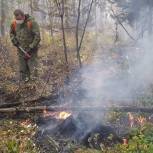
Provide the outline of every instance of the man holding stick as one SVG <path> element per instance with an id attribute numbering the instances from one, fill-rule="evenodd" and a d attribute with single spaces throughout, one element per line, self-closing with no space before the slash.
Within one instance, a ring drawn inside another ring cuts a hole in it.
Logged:
<path id="1" fill-rule="evenodd" d="M 18 9 L 14 11 L 15 20 L 12 22 L 10 30 L 10 37 L 13 44 L 13 45 L 17 47 L 18 51 L 19 64 L 20 72 L 20 77 L 21 81 L 27 82 L 30 80 L 34 80 L 36 79 L 38 74 L 37 69 L 37 57 L 38 47 L 41 39 L 40 36 L 40 32 L 39 27 L 37 23 L 32 17 L 27 14 L 24 14 L 24 12 L 22 10 Z"/>

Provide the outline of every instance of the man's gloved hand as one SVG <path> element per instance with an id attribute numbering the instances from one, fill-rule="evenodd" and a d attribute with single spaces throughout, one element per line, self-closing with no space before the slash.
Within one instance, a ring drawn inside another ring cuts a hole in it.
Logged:
<path id="1" fill-rule="evenodd" d="M 31 58 L 31 54 L 28 52 L 27 52 L 24 57 L 25 60 L 29 60 Z"/>
<path id="2" fill-rule="evenodd" d="M 29 60 L 31 57 L 31 55 L 34 49 L 30 47 L 29 46 L 29 50 L 27 51 L 27 55 L 26 53 L 24 58 L 26 59 L 24 60 Z"/>

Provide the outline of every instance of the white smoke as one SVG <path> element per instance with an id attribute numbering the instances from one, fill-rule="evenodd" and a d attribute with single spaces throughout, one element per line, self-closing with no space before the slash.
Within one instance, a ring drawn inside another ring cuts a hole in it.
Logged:
<path id="1" fill-rule="evenodd" d="M 148 38 L 144 38 L 140 40 L 134 45 L 129 44 L 123 45 L 100 47 L 97 51 L 91 64 L 82 68 L 79 74 L 81 74 L 74 82 L 74 80 L 70 83 L 73 94 L 66 97 L 66 102 L 70 102 L 74 105 L 80 105 L 91 106 L 95 105 L 106 106 L 114 104 L 117 105 L 124 105 L 133 104 L 134 101 L 138 101 L 136 100 L 145 93 L 150 93 L 153 80 L 153 43 L 152 45 L 153 39 L 149 37 Z M 78 78 L 79 80 L 79 85 L 73 87 Z"/>
<path id="2" fill-rule="evenodd" d="M 123 24 L 127 30 L 135 39 L 139 38 L 139 40 L 133 41 L 127 34 L 120 24 L 118 31 L 121 42 L 117 44 L 105 44 L 104 39 L 105 38 L 101 39 L 101 35 L 105 36 L 106 33 L 106 40 L 108 35 L 115 38 L 115 34 L 112 32 L 115 32 L 115 19 L 111 19 L 111 10 L 109 5 L 105 12 L 102 10 L 97 8 L 96 12 L 97 18 L 96 24 L 96 28 L 92 28 L 92 30 L 98 30 L 94 32 L 96 32 L 98 37 L 96 43 L 98 47 L 96 47 L 95 55 L 91 64 L 83 67 L 79 72 L 79 75 L 75 73 L 71 81 L 68 86 L 66 86 L 64 90 L 68 87 L 69 91 L 65 95 L 65 102 L 73 103 L 71 105 L 88 105 L 86 106 L 99 105 L 106 106 L 114 104 L 117 105 L 126 105 L 131 104 L 144 94 L 147 93 L 151 93 L 151 88 L 153 81 L 153 42 L 153 38 L 147 35 L 148 30 L 144 28 L 147 32 L 144 32 L 143 38 L 140 38 L 141 26 L 145 21 L 145 17 L 143 17 L 147 15 L 147 7 L 143 14 L 142 12 L 139 20 L 138 18 L 137 25 L 130 25 L 125 22 Z M 100 35 L 101 29 L 104 29 Z"/>
<path id="3" fill-rule="evenodd" d="M 138 41 L 135 45 L 127 44 L 124 46 L 120 45 L 103 48 L 99 48 L 94 59 L 92 64 L 82 69 L 81 74 L 83 81 L 80 88 L 85 90 L 86 95 L 84 96 L 87 98 L 82 100 L 82 104 L 89 105 L 98 105 L 103 106 L 112 105 L 112 101 L 116 105 L 126 105 L 131 104 L 132 106 L 134 101 L 135 101 L 144 94 L 152 93 L 153 73 L 153 39 L 150 37 L 145 37 Z"/>

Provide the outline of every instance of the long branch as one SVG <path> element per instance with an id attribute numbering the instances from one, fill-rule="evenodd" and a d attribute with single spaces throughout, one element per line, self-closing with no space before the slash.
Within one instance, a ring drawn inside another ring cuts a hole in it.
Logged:
<path id="1" fill-rule="evenodd" d="M 95 106 L 89 107 L 91 106 L 81 106 L 83 107 L 75 106 L 71 107 L 61 106 L 38 106 L 34 107 L 18 107 L 14 108 L 16 107 L 8 108 L 2 108 L 0 109 L 0 113 L 13 113 L 17 112 L 16 113 L 20 112 L 33 113 L 38 112 L 42 113 L 44 110 L 47 111 L 53 112 L 68 111 L 80 112 L 81 111 L 89 111 L 93 112 L 97 111 L 102 112 L 111 111 L 128 112 L 135 112 L 140 113 L 138 112 L 149 113 L 153 113 L 153 108 L 139 107 L 126 106 L 112 107 Z"/>

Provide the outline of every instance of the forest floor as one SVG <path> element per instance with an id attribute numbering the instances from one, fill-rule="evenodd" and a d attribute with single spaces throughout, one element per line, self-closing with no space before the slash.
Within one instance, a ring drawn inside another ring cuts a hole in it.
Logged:
<path id="1" fill-rule="evenodd" d="M 58 37 L 52 43 L 52 47 L 50 46 L 50 42 L 47 44 L 49 38 L 48 37 L 44 40 L 45 44 L 41 45 L 39 52 L 39 76 L 38 80 L 24 84 L 20 82 L 19 83 L 18 62 L 17 58 L 16 49 L 7 41 L 7 37 L 3 42 L 3 46 L 1 46 L 0 63 L 2 65 L 0 68 L 0 105 L 6 104 L 10 104 L 18 102 L 21 103 L 20 106 L 29 106 L 48 105 L 57 104 L 57 99 L 60 93 L 60 88 L 65 84 L 65 80 L 68 76 L 79 68 L 79 66 L 76 66 L 77 60 L 75 57 L 75 51 L 73 48 L 72 38 L 68 41 L 71 52 L 68 50 L 69 67 L 66 66 L 63 53 L 63 48 L 60 41 L 62 41 Z M 35 117 L 31 114 L 27 116 L 22 115 L 18 116 L 18 114 L 7 113 L 6 115 L 0 114 L 0 152 L 5 153 L 9 152 L 14 153 L 28 152 L 26 153 L 38 152 L 38 151 L 32 139 L 37 128 L 35 121 Z M 83 61 L 86 61 L 86 58 L 89 58 L 92 53 L 87 51 L 90 49 L 86 47 L 86 51 L 81 55 Z M 34 116 L 38 117 L 37 114 Z"/>
<path id="2" fill-rule="evenodd" d="M 50 46 L 43 46 L 39 49 L 42 51 L 40 57 L 40 65 L 39 70 L 40 76 L 38 81 L 33 82 L 22 85 L 18 82 L 17 61 L 17 57 L 11 52 L 9 55 L 10 59 L 6 59 L 1 56 L 4 60 L 0 60 L 0 64 L 4 66 L 0 68 L 0 105 L 4 102 L 10 103 L 18 101 L 23 106 L 50 105 L 57 104 L 57 100 L 59 95 L 61 91 L 61 87 L 64 86 L 66 78 L 75 72 L 79 67 L 74 65 L 76 65 L 76 59 L 69 57 L 71 65 L 68 70 L 66 66 L 65 66 L 63 58 L 63 53 L 59 51 L 62 50 L 60 44 L 58 44 L 59 46 L 57 49 L 56 46 L 50 54 Z M 34 138 L 39 128 L 36 122 L 40 114 L 31 114 L 27 115 L 19 114 L 12 114 L 8 113 L 5 117 L 0 115 L 1 118 L 0 123 L 0 152 L 5 153 L 38 153 L 40 150 L 35 143 Z M 127 153 L 132 152 L 134 153 L 140 151 L 149 153 L 153 153 L 153 143 L 152 139 L 153 129 L 151 114 L 144 114 L 141 113 L 137 114 L 133 114 L 133 120 L 134 122 L 132 127 L 129 120 L 129 129 L 127 137 L 128 141 L 123 143 L 111 146 L 106 146 L 102 145 L 100 150 L 95 150 L 95 148 L 87 148 L 81 145 L 77 146 L 73 144 L 69 144 L 69 152 L 78 153 Z M 128 113 L 112 112 L 108 114 L 108 121 L 118 125 L 119 121 L 123 119 L 123 117 L 128 117 Z M 91 56 L 93 55 L 92 51 L 88 52 L 89 48 L 86 48 L 86 52 L 82 53 L 82 58 L 85 63 L 90 60 Z M 15 49 L 7 46 L 7 49 L 5 53 L 10 49 L 15 53 Z M 54 146 L 56 151 L 51 151 L 51 153 L 59 153 Z M 43 97 L 47 98 L 42 101 L 38 99 Z M 47 100 L 48 96 L 50 100 Z M 114 54 L 111 55 L 114 57 Z"/>

